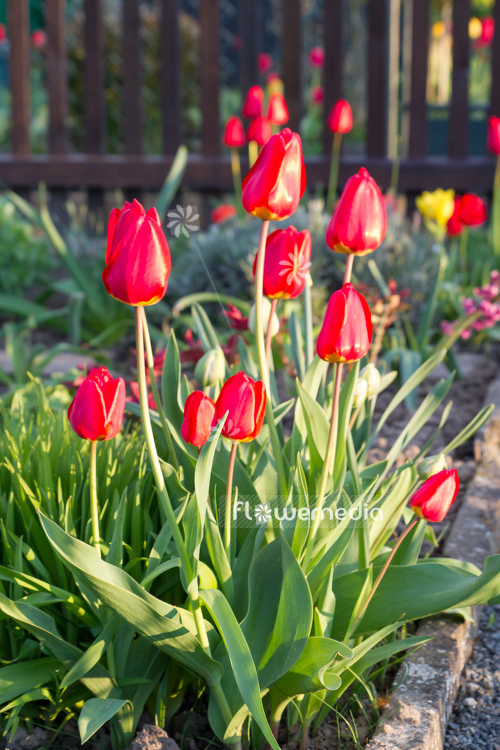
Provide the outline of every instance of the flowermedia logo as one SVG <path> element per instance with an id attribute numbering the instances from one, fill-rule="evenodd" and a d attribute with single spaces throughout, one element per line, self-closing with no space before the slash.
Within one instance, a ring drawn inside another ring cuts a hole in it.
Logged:
<path id="1" fill-rule="evenodd" d="M 317 508 L 304 506 L 300 498 L 293 498 L 283 502 L 280 497 L 267 498 L 265 503 L 258 497 L 246 499 L 241 497 L 232 505 L 231 526 L 249 528 L 255 526 L 265 526 L 271 522 L 280 524 L 285 527 L 300 524 L 308 526 L 314 521 L 319 512 L 321 525 L 335 526 L 346 519 L 356 525 L 365 525 L 374 520 L 383 520 L 383 512 L 381 508 L 358 501 L 354 498 L 350 506 L 323 507 L 320 512 Z M 219 513 L 224 514 L 223 508 L 225 507 L 226 497 L 219 497 Z M 314 498 L 310 498 L 310 502 L 314 505 Z"/>
<path id="2" fill-rule="evenodd" d="M 166 228 L 170 229 L 171 233 L 177 237 L 182 233 L 185 237 L 189 237 L 190 233 L 199 231 L 199 214 L 196 206 L 189 205 L 184 209 L 181 205 L 177 205 L 175 210 L 171 210 L 167 214 L 169 221 Z"/>
<path id="3" fill-rule="evenodd" d="M 280 261 L 279 265 L 283 266 L 283 269 L 279 271 L 279 276 L 287 275 L 286 283 L 290 285 L 297 279 L 304 281 L 308 275 L 311 262 L 306 261 L 304 256 L 297 251 L 288 253 L 288 258 Z"/>

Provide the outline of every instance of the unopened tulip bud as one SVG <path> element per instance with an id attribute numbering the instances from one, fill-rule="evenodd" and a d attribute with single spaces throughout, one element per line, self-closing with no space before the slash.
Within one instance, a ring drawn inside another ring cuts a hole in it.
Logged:
<path id="1" fill-rule="evenodd" d="M 195 377 L 198 383 L 204 387 L 216 385 L 225 378 L 226 364 L 224 353 L 219 346 L 205 353 L 197 363 L 194 372 Z"/>
<path id="2" fill-rule="evenodd" d="M 272 305 L 268 298 L 264 297 L 262 300 L 262 309 L 263 327 L 265 331 L 267 331 Z M 256 332 L 256 314 L 255 302 L 250 310 L 248 321 L 248 326 L 250 331 L 255 334 Z M 275 312 L 273 314 L 272 321 L 271 336 L 276 336 L 280 329 L 279 320 Z"/>
<path id="3" fill-rule="evenodd" d="M 368 395 L 368 384 L 366 380 L 358 378 L 356 382 L 354 387 L 353 398 L 353 407 L 356 408 L 360 406 L 366 399 Z"/>
<path id="4" fill-rule="evenodd" d="M 429 456 L 422 461 L 418 466 L 418 473 L 421 479 L 427 480 L 428 479 L 439 472 L 448 469 L 446 458 L 442 453 L 437 455 Z"/>
<path id="5" fill-rule="evenodd" d="M 417 516 L 431 522 L 439 522 L 443 520 L 454 502 L 458 493 L 460 482 L 456 469 L 443 470 L 427 479 L 417 492 L 415 492 L 410 501 L 410 507 Z"/>
<path id="6" fill-rule="evenodd" d="M 359 374 L 359 378 L 364 380 L 367 382 L 368 392 L 368 398 L 370 398 L 376 394 L 377 394 L 380 388 L 381 376 L 379 371 L 376 367 L 374 363 L 370 363 L 361 370 Z"/>

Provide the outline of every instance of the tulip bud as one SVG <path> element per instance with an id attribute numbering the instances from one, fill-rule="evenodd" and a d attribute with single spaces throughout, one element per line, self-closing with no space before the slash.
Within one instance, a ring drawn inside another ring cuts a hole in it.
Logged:
<path id="1" fill-rule="evenodd" d="M 121 378 L 113 379 L 106 367 L 94 368 L 81 384 L 68 410 L 68 419 L 73 429 L 81 438 L 93 441 L 100 441 L 112 439 L 117 435 L 121 428 L 123 420 L 125 404 L 125 381 Z"/>
<path id="2" fill-rule="evenodd" d="M 461 203 L 460 198 L 456 197 L 454 199 L 454 210 L 452 215 L 447 223 L 447 234 L 450 236 L 456 236 L 462 233 L 463 228 L 460 216 L 460 207 Z"/>
<path id="3" fill-rule="evenodd" d="M 298 232 L 294 226 L 290 226 L 285 229 L 272 232 L 267 238 L 264 271 L 263 289 L 266 296 L 272 298 L 293 299 L 303 292 L 309 274 L 311 247 L 311 237 L 308 230 Z M 256 273 L 257 255 L 253 267 L 254 278 Z"/>
<path id="4" fill-rule="evenodd" d="M 446 227 L 449 220 L 453 215 L 455 209 L 454 196 L 454 190 L 449 190 L 438 189 L 433 192 L 425 191 L 416 198 L 416 206 L 426 222 L 434 223 L 439 228 Z"/>
<path id="5" fill-rule="evenodd" d="M 366 399 L 368 395 L 368 382 L 364 379 L 358 378 L 355 384 L 353 394 L 353 407 L 356 408 L 362 404 Z"/>
<path id="6" fill-rule="evenodd" d="M 351 283 L 347 283 L 330 297 L 321 330 L 317 340 L 316 350 L 318 355 L 327 362 L 336 363 L 349 363 L 363 358 L 368 352 L 372 337 L 372 326 L 370 310 L 363 296 L 359 294 Z"/>
<path id="7" fill-rule="evenodd" d="M 267 92 L 270 97 L 274 93 L 284 94 L 284 84 L 282 80 L 277 73 L 273 72 L 268 75 L 266 82 Z"/>
<path id="8" fill-rule="evenodd" d="M 268 114 L 267 116 L 272 125 L 282 125 L 289 121 L 289 114 L 285 99 L 281 93 L 276 92 L 271 95 L 269 102 Z"/>
<path id="9" fill-rule="evenodd" d="M 304 193 L 306 185 L 306 177 L 300 136 L 286 128 L 278 134 L 272 136 L 262 149 L 256 161 L 244 179 L 242 193 L 242 204 L 246 211 L 263 220 L 280 220 L 288 218 L 295 212 Z"/>
<path id="10" fill-rule="evenodd" d="M 227 417 L 222 430 L 222 435 L 232 440 L 247 442 L 253 440 L 260 432 L 264 418 L 266 406 L 266 390 L 262 381 L 254 381 L 243 372 L 240 372 L 228 379 L 222 388 L 216 403 L 216 417 L 219 422 L 227 412 Z"/>
<path id="11" fill-rule="evenodd" d="M 324 64 L 325 52 L 323 48 L 319 46 L 315 46 L 310 50 L 308 55 L 309 61 L 312 67 L 319 68 L 323 67 Z"/>
<path id="12" fill-rule="evenodd" d="M 448 469 L 446 458 L 442 453 L 437 455 L 429 456 L 420 462 L 417 468 L 420 478 L 426 480 L 439 472 Z"/>
<path id="13" fill-rule="evenodd" d="M 150 209 L 147 213 L 138 201 L 134 199 L 133 203 L 125 203 L 122 209 L 113 209 L 109 218 L 106 257 L 106 266 L 102 274 L 102 278 L 107 291 L 114 298 L 133 306 L 154 304 L 161 300 L 166 293 L 171 267 L 171 260 L 167 241 L 163 232 L 159 216 L 155 208 Z"/>
<path id="14" fill-rule="evenodd" d="M 238 117 L 232 116 L 227 121 L 223 138 L 223 144 L 231 148 L 239 148 L 245 144 L 246 142 L 245 134 L 242 122 Z"/>
<path id="15" fill-rule="evenodd" d="M 382 194 L 377 185 L 365 168 L 361 168 L 358 173 L 348 180 L 326 231 L 326 241 L 329 248 L 336 252 L 360 255 L 366 255 L 379 247 L 385 237 L 387 224 L 386 210 Z"/>
<path id="16" fill-rule="evenodd" d="M 413 495 L 410 501 L 410 507 L 416 515 L 423 519 L 433 522 L 439 522 L 444 519 L 449 509 L 455 500 L 459 491 L 460 481 L 456 469 L 443 470 L 427 479 L 417 492 Z"/>
<path id="17" fill-rule="evenodd" d="M 262 112 L 262 107 L 264 99 L 264 93 L 259 86 L 256 85 L 251 87 L 247 93 L 242 110 L 243 117 L 250 119 L 261 116 Z"/>
<path id="18" fill-rule="evenodd" d="M 213 386 L 217 384 L 224 379 L 226 370 L 226 363 L 224 354 L 220 346 L 206 352 L 196 364 L 194 372 L 195 377 L 198 383 L 204 387 Z"/>
<path id="19" fill-rule="evenodd" d="M 185 441 L 199 448 L 205 444 L 213 428 L 217 422 L 215 404 L 212 399 L 207 396 L 201 391 L 196 391 L 190 394 L 186 400 L 184 407 L 184 419 L 181 428 L 181 435 Z"/>
<path id="20" fill-rule="evenodd" d="M 487 146 L 490 151 L 495 155 L 500 156 L 500 118 L 495 116 L 490 116 L 488 120 L 487 139 Z"/>
<path id="21" fill-rule="evenodd" d="M 349 133 L 353 126 L 352 111 L 350 105 L 346 100 L 340 99 L 335 104 L 332 109 L 328 119 L 328 126 L 331 131 L 335 133 L 337 132 L 343 134 Z"/>
<path id="22" fill-rule="evenodd" d="M 269 325 L 269 321 L 272 305 L 270 301 L 265 296 L 262 300 L 262 308 L 263 328 L 266 332 Z M 250 309 L 248 321 L 248 327 L 251 332 L 255 334 L 256 332 L 256 308 L 254 303 Z M 273 314 L 271 332 L 272 337 L 276 336 L 280 329 L 279 320 L 275 312 Z"/>
<path id="23" fill-rule="evenodd" d="M 368 392 L 368 398 L 370 398 L 378 393 L 380 386 L 381 380 L 381 376 L 379 371 L 374 363 L 370 363 L 361 370 L 359 374 L 359 378 L 364 380 L 367 382 Z"/>
<path id="24" fill-rule="evenodd" d="M 247 130 L 247 137 L 248 141 L 255 141 L 260 146 L 262 146 L 268 142 L 272 135 L 271 124 L 269 120 L 262 116 L 260 116 L 255 118 L 251 121 Z"/>
<path id="25" fill-rule="evenodd" d="M 465 193 L 460 200 L 460 219 L 462 224 L 466 226 L 476 226 L 485 222 L 487 218 L 487 208 L 485 203 L 478 195 L 471 193 Z"/>

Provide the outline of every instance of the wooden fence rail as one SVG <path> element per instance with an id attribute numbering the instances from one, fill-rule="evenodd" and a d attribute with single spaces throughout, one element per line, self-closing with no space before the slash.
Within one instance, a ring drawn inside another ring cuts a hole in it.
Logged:
<path id="1" fill-rule="evenodd" d="M 48 153 L 42 156 L 30 154 L 30 53 L 29 0 L 8 0 L 8 32 L 10 40 L 11 152 L 0 154 L 0 183 L 18 189 L 27 189 L 44 180 L 52 189 L 84 188 L 92 191 L 118 187 L 125 189 L 158 189 L 183 138 L 181 103 L 181 45 L 179 23 L 181 0 L 161 0 L 160 99 L 163 154 L 154 156 L 144 153 L 141 86 L 142 69 L 139 0 L 122 0 L 123 56 L 123 131 L 124 153 L 120 156 L 105 154 L 105 69 L 104 0 L 84 0 L 85 23 L 84 102 L 84 153 L 70 153 L 68 141 L 68 52 L 66 47 L 65 0 L 45 0 L 45 27 L 47 35 L 46 71 L 49 100 Z M 440 186 L 488 193 L 492 185 L 494 166 L 492 157 L 468 157 L 469 107 L 468 100 L 470 0 L 453 0 L 453 71 L 449 118 L 448 157 L 427 158 L 427 109 L 426 96 L 429 38 L 430 0 L 368 0 L 367 25 L 367 99 L 366 154 L 362 157 L 343 157 L 340 168 L 341 183 L 360 166 L 365 165 L 384 188 L 389 187 L 392 164 L 388 157 L 389 45 L 391 2 L 402 2 L 411 14 L 411 62 L 409 82 L 407 154 L 401 160 L 399 186 L 402 192 L 413 194 Z M 199 0 L 201 112 L 201 153 L 190 156 L 184 184 L 196 190 L 218 192 L 231 189 L 232 181 L 228 155 L 221 150 L 219 34 L 220 15 L 219 0 Z M 303 104 L 301 49 L 302 21 L 300 0 L 283 0 L 283 74 L 291 127 L 298 130 Z M 342 96 L 344 12 L 343 0 L 323 0 L 325 63 L 323 75 L 325 118 L 334 102 Z M 262 0 L 239 0 L 239 79 L 244 89 L 257 80 L 256 57 L 261 48 Z M 500 0 L 495 4 L 494 17 L 499 31 L 493 40 L 491 112 L 500 115 Z M 308 184 L 327 183 L 331 135 L 325 126 L 323 156 L 307 158 Z"/>

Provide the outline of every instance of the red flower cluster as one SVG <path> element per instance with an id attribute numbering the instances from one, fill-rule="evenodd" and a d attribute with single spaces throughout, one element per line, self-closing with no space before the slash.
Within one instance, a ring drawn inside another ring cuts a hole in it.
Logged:
<path id="1" fill-rule="evenodd" d="M 248 213 L 265 220 L 279 220 L 287 218 L 294 213 L 305 190 L 306 184 L 306 178 L 300 136 L 287 128 L 271 137 L 262 149 L 255 163 L 243 181 L 242 200 L 243 206 Z"/>
<path id="2" fill-rule="evenodd" d="M 213 428 L 227 413 L 227 417 L 222 430 L 222 435 L 234 441 L 243 442 L 248 442 L 254 439 L 259 433 L 262 427 L 266 405 L 266 394 L 264 384 L 260 381 L 254 381 L 243 372 L 239 372 L 227 380 L 221 390 L 216 402 L 200 391 L 193 392 L 185 402 L 184 413 L 184 419 L 181 429 L 182 436 L 185 441 L 197 447 L 202 447 L 208 439 Z"/>
<path id="3" fill-rule="evenodd" d="M 81 438 L 93 441 L 100 441 L 112 439 L 117 435 L 121 428 L 123 420 L 125 403 L 125 381 L 121 378 L 113 379 L 106 367 L 94 368 L 81 384 L 68 410 L 68 418 L 73 429 Z"/>
<path id="4" fill-rule="evenodd" d="M 138 201 L 134 199 L 133 203 L 125 203 L 122 209 L 113 209 L 109 218 L 106 257 L 106 266 L 102 274 L 102 278 L 107 291 L 111 296 L 120 301 L 133 306 L 156 304 L 166 294 L 171 267 L 171 259 L 167 241 L 163 232 L 159 216 L 155 208 L 150 209 L 147 213 Z"/>
<path id="5" fill-rule="evenodd" d="M 455 197 L 454 202 L 454 211 L 447 224 L 447 232 L 449 236 L 455 236 L 460 234 L 464 227 L 475 226 L 482 224 L 487 220 L 487 207 L 485 202 L 478 196 L 472 193 L 467 193 L 460 197 Z"/>
<path id="6" fill-rule="evenodd" d="M 281 230 L 277 230 L 270 234 L 267 239 L 264 267 L 264 294 L 271 298 L 280 298 L 289 299 L 294 298 L 301 294 L 305 286 L 309 272 L 311 251 L 311 237 L 308 230 L 299 232 L 295 227 L 291 226 Z M 256 256 L 253 267 L 253 273 L 255 278 L 257 258 Z"/>

